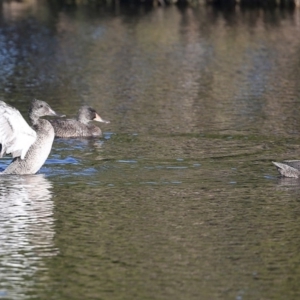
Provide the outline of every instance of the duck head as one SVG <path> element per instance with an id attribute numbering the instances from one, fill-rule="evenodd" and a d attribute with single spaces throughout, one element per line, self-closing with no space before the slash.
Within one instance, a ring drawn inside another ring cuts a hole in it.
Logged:
<path id="1" fill-rule="evenodd" d="M 39 118 L 45 116 L 52 116 L 63 117 L 66 115 L 62 115 L 57 113 L 45 102 L 41 100 L 34 99 L 31 103 L 29 110 L 29 117 L 33 123 Z"/>
<path id="2" fill-rule="evenodd" d="M 83 106 L 79 109 L 78 114 L 78 120 L 83 123 L 86 124 L 91 121 L 96 121 L 104 123 L 110 123 L 110 121 L 105 120 L 100 117 L 100 116 L 96 111 L 96 110 L 88 106 Z"/>

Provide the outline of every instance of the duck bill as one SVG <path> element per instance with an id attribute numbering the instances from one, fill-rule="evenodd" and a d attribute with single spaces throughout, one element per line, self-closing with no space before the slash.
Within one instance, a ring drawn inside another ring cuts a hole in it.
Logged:
<path id="1" fill-rule="evenodd" d="M 50 108 L 49 113 L 48 115 L 51 116 L 61 117 L 65 117 L 67 115 L 61 114 L 59 114 L 55 112 L 55 111 Z"/>
<path id="2" fill-rule="evenodd" d="M 92 120 L 104 123 L 109 123 L 111 122 L 103 119 L 96 113 L 96 117 Z"/>

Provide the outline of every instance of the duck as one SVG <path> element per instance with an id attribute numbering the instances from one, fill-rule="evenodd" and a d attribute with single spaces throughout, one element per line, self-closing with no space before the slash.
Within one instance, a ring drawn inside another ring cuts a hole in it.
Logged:
<path id="1" fill-rule="evenodd" d="M 106 123 L 110 123 L 110 121 L 103 120 L 96 111 L 96 110 L 91 107 L 87 105 L 79 107 L 78 113 L 76 119 L 56 119 L 50 120 L 55 132 L 55 137 L 60 138 L 84 137 L 101 137 L 102 133 L 101 129 L 97 126 L 89 123 L 92 121 L 96 121 Z"/>
<path id="2" fill-rule="evenodd" d="M 285 177 L 296 178 L 300 178 L 300 160 L 286 160 L 280 163 L 278 162 L 272 162 L 277 168 L 277 169 L 281 175 L 281 176 Z"/>
<path id="3" fill-rule="evenodd" d="M 31 124 L 31 128 L 17 109 L 7 104 L 3 101 L 0 101 L 0 157 L 2 157 L 6 154 L 11 154 L 13 160 L 1 174 L 29 175 L 37 173 L 42 166 L 44 164 L 50 153 L 55 136 L 54 128 L 49 121 L 45 119 L 40 118 L 44 116 L 63 116 L 58 114 L 45 102 L 41 100 L 34 99 L 31 103 L 29 109 L 29 119 Z"/>

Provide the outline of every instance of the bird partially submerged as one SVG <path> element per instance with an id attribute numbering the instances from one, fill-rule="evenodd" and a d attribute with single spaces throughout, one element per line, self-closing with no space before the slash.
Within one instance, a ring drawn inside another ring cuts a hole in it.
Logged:
<path id="1" fill-rule="evenodd" d="M 50 153 L 55 135 L 53 127 L 49 121 L 40 118 L 44 116 L 59 116 L 46 102 L 34 99 L 31 103 L 29 110 L 29 117 L 32 127 L 29 126 L 18 110 L 2 101 L 0 101 L 0 143 L 1 145 L 0 158 L 6 154 L 11 154 L 13 158 L 12 162 L 9 165 L 1 174 L 18 174 L 22 175 L 27 174 L 34 174 L 39 170 L 46 160 Z"/>
<path id="2" fill-rule="evenodd" d="M 300 160 L 286 160 L 281 163 L 277 162 L 272 162 L 277 168 L 277 169 L 281 175 L 285 177 L 296 178 L 300 178 Z"/>

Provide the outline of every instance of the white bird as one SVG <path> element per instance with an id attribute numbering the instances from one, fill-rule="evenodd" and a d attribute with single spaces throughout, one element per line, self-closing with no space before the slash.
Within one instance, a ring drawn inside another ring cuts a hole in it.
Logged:
<path id="1" fill-rule="evenodd" d="M 6 154 L 12 154 L 13 160 L 10 164 L 1 174 L 34 174 L 39 170 L 46 160 L 51 150 L 55 134 L 54 135 L 54 130 L 50 122 L 44 119 L 39 118 L 43 116 L 60 116 L 50 108 L 50 107 L 46 102 L 39 100 L 32 100 L 29 112 L 29 117 L 32 127 L 29 126 L 17 109 L 8 105 L 4 102 L 0 100 L 0 157 Z"/>

